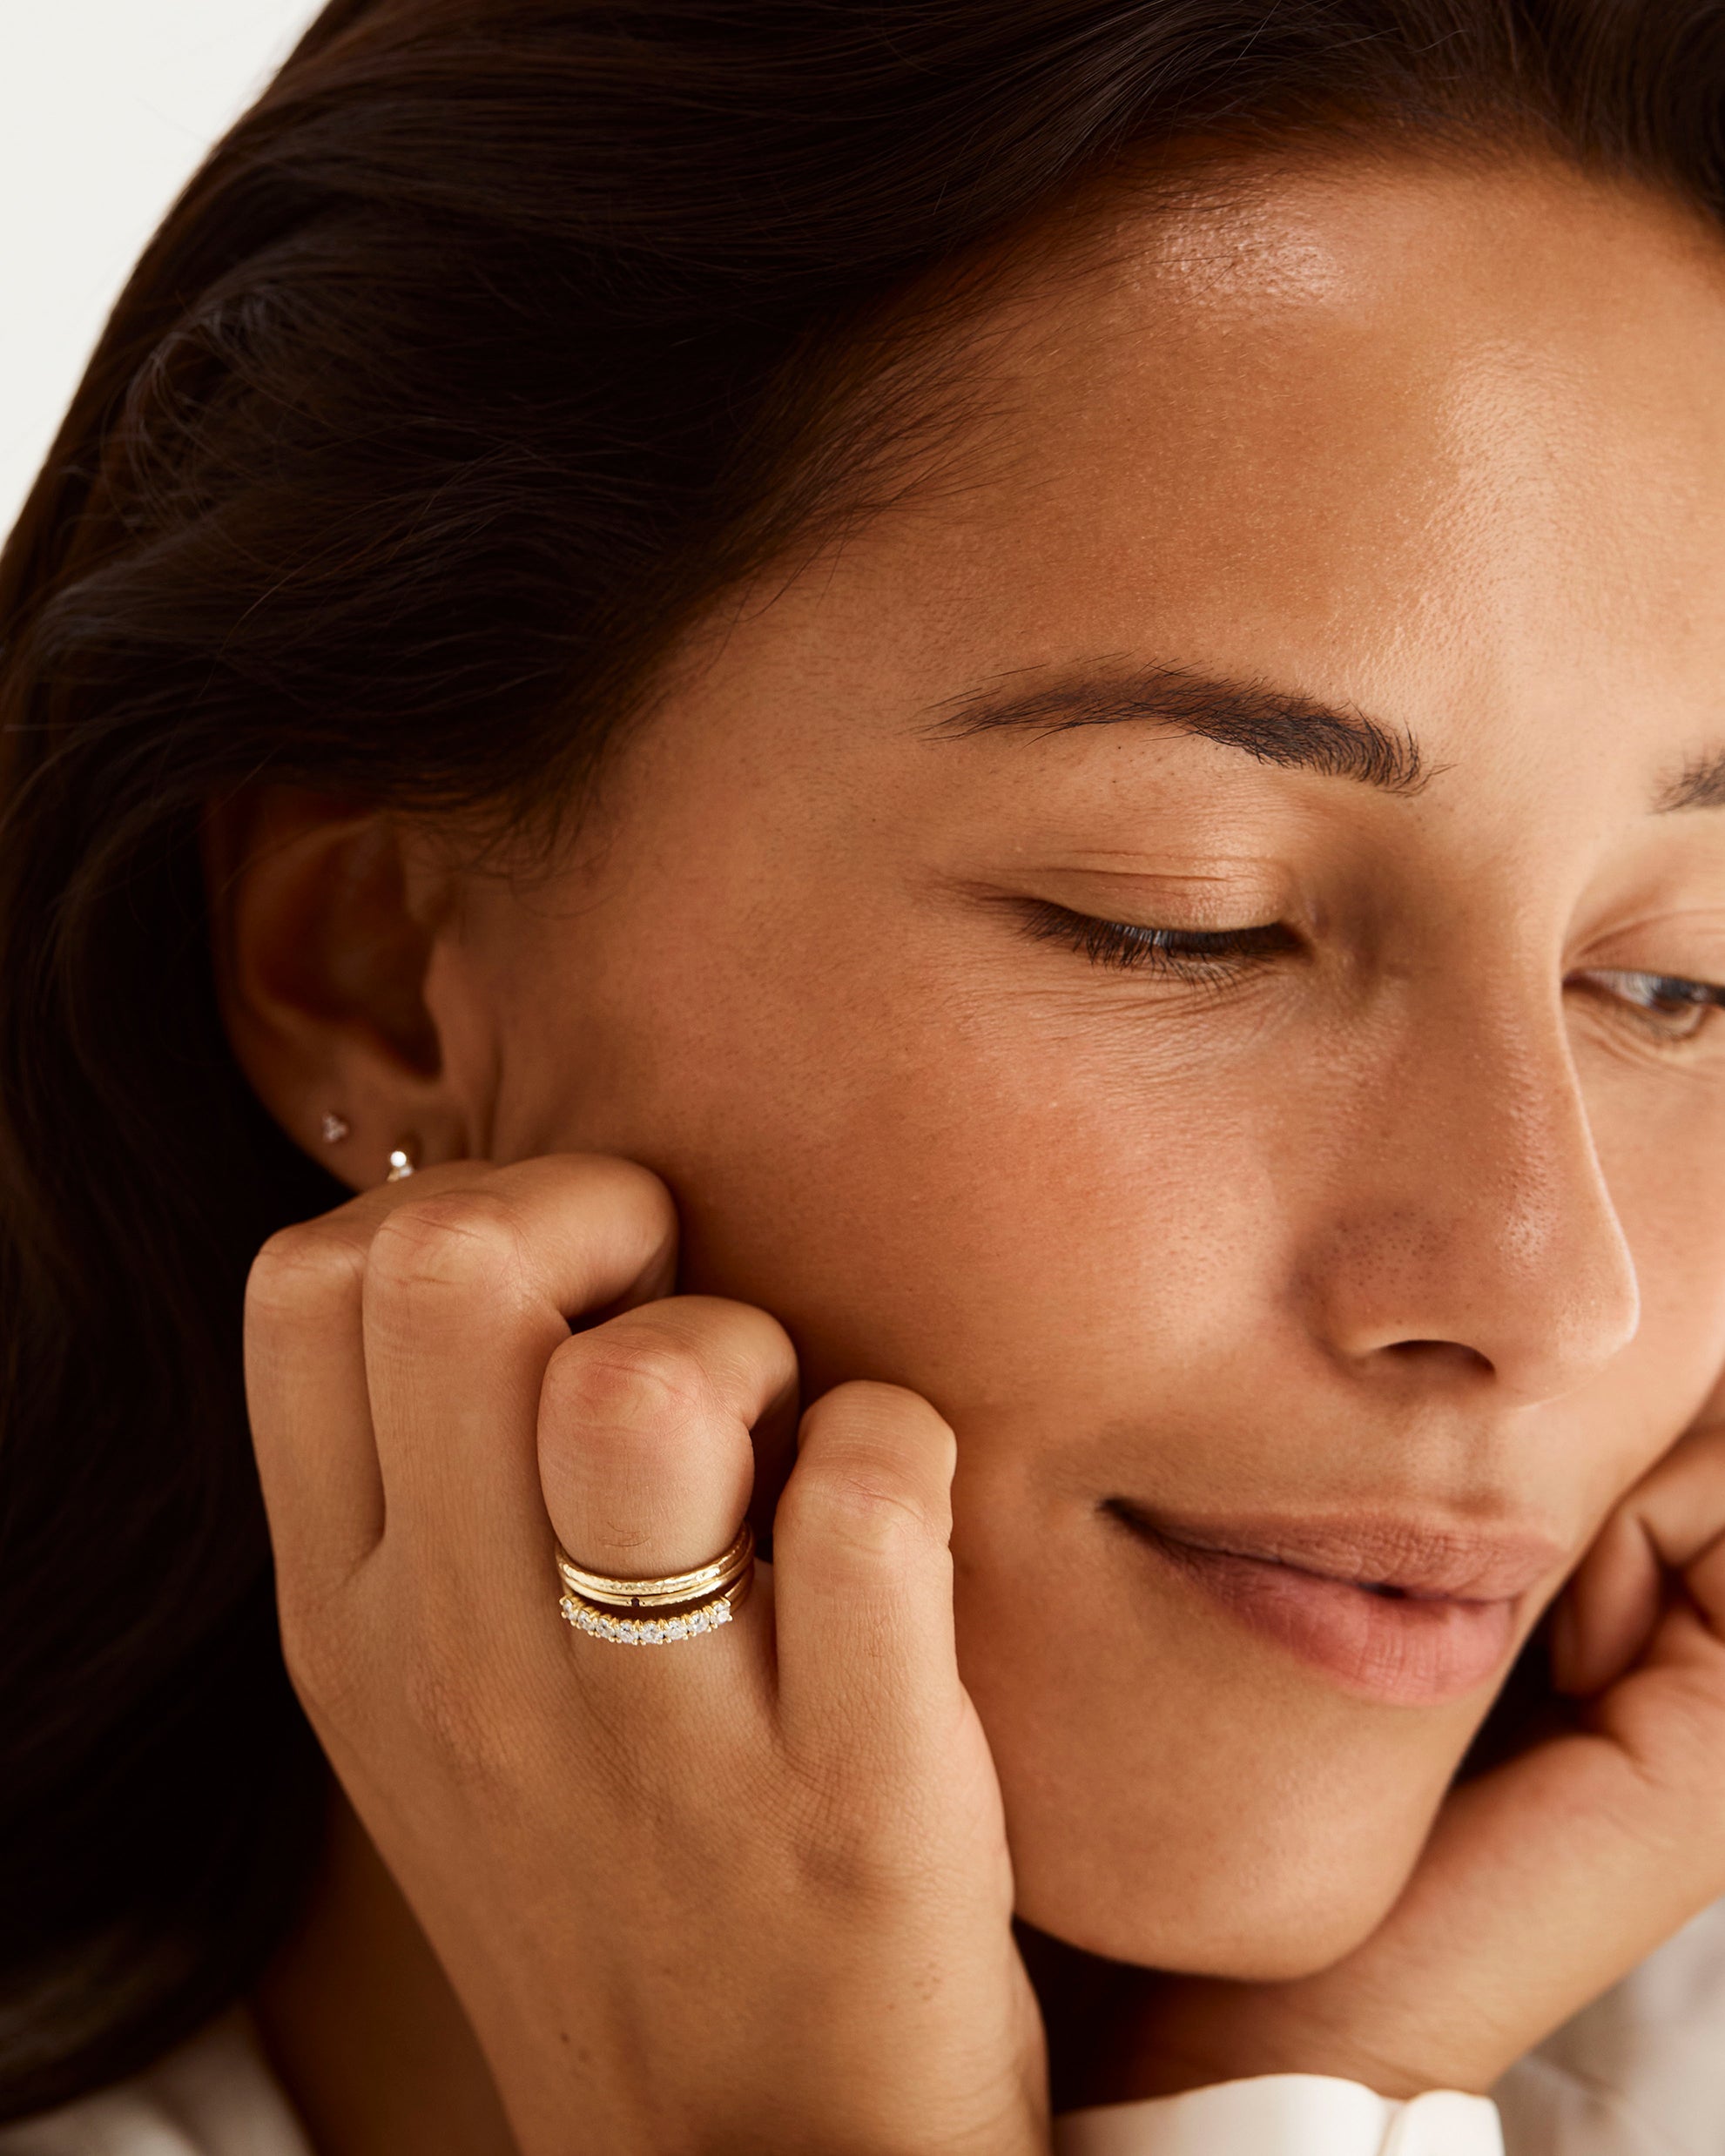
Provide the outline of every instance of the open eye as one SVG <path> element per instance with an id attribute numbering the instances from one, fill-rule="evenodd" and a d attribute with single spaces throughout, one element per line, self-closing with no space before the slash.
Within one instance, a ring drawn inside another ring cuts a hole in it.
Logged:
<path id="1" fill-rule="evenodd" d="M 1585 969 L 1569 977 L 1571 980 L 1611 1000 L 1664 1040 L 1686 1041 L 1694 1038 L 1708 1024 L 1712 1012 L 1725 1005 L 1725 987 L 1688 978 L 1624 969 Z"/>
<path id="2" fill-rule="evenodd" d="M 1029 907 L 1026 918 L 1027 931 L 1036 940 L 1062 943 L 1099 966 L 1151 972 L 1162 977 L 1202 984 L 1220 984 L 1272 959 L 1297 949 L 1297 939 L 1279 922 L 1217 931 L 1156 927 L 1114 922 L 1042 901 Z"/>

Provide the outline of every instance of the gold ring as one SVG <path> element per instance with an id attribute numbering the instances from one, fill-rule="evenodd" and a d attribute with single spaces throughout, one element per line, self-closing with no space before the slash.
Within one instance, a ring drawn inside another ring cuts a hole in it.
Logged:
<path id="1" fill-rule="evenodd" d="M 596 1573 L 578 1567 L 560 1546 L 556 1553 L 557 1571 L 565 1590 L 583 1601 L 624 1609 L 659 1608 L 707 1600 L 729 1587 L 750 1570 L 754 1560 L 755 1540 L 751 1526 L 745 1520 L 734 1540 L 717 1560 L 687 1573 L 651 1578 L 630 1579 Z"/>
<path id="2" fill-rule="evenodd" d="M 649 1618 L 617 1615 L 609 1609 L 589 1604 L 572 1593 L 564 1593 L 559 1606 L 562 1615 L 574 1628 L 611 1643 L 634 1646 L 667 1644 L 697 1636 L 727 1625 L 751 1587 L 752 1568 L 736 1579 L 720 1596 L 678 1614 Z"/>

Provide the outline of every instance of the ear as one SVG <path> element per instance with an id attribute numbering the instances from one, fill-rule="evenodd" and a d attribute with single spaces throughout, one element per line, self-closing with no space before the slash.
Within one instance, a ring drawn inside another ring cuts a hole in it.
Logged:
<path id="1" fill-rule="evenodd" d="M 448 1084 L 441 1044 L 426 999 L 426 979 L 437 937 L 448 926 L 455 903 L 421 873 L 410 877 L 401 827 L 391 819 L 352 801 L 281 786 L 255 789 L 211 809 L 206 819 L 205 851 L 217 987 L 228 1037 L 250 1084 L 281 1127 L 322 1164 L 355 1189 L 385 1180 L 392 1150 L 405 1149 L 415 1166 L 467 1155 L 468 1121 Z"/>

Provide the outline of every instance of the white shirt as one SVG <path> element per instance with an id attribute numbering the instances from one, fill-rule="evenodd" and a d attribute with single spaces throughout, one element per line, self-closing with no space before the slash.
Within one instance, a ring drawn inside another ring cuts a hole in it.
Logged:
<path id="1" fill-rule="evenodd" d="M 1319 2076 L 1270 2075 L 1156 2100 L 1073 2112 L 1055 2122 L 1056 2156 L 1725 2156 L 1725 1902 L 1709 1910 L 1511 2072 L 1489 2099 L 1439 2091 L 1394 2104 L 1355 2084 Z M 259 2053 L 249 2021 L 239 2013 L 226 2018 L 132 2083 L 0 2132 L 0 2156 L 316 2156 Z"/>

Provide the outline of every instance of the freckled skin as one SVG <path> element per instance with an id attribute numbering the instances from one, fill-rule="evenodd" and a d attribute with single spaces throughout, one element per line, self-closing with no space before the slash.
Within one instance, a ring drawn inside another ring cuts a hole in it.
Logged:
<path id="1" fill-rule="evenodd" d="M 1680 210 L 1540 165 L 1492 170 L 1365 161 L 1246 179 L 1229 200 L 1155 222 L 1122 202 L 1095 274 L 1008 294 L 987 345 L 992 388 L 972 480 L 881 517 L 698 649 L 613 778 L 596 846 L 537 886 L 480 884 L 435 961 L 429 998 L 480 1148 L 503 1160 L 567 1147 L 624 1153 L 664 1175 L 684 1210 L 689 1284 L 763 1304 L 791 1327 L 811 1391 L 865 1375 L 920 1390 L 957 1428 L 960 1655 L 1001 1771 L 1024 1914 L 1087 1949 L 1164 1966 L 1268 1977 L 1321 1966 L 1366 1934 L 1395 1897 L 1493 1688 L 1429 1708 L 1365 1699 L 1245 1628 L 1097 1510 L 1115 1495 L 1179 1513 L 1390 1511 L 1434 1525 L 1532 1526 L 1577 1557 L 1606 1509 L 1697 1411 L 1725 1353 L 1725 1019 L 1678 1042 L 1573 976 L 1604 967 L 1725 980 L 1725 811 L 1652 812 L 1661 787 L 1725 736 L 1725 254 Z M 943 700 L 1096 664 L 1188 666 L 1354 706 L 1418 737 L 1436 775 L 1399 798 L 1136 724 L 1036 738 L 930 735 Z M 1106 967 L 1024 929 L 1023 899 L 1146 926 L 1291 925 L 1297 953 L 1205 986 Z"/>

